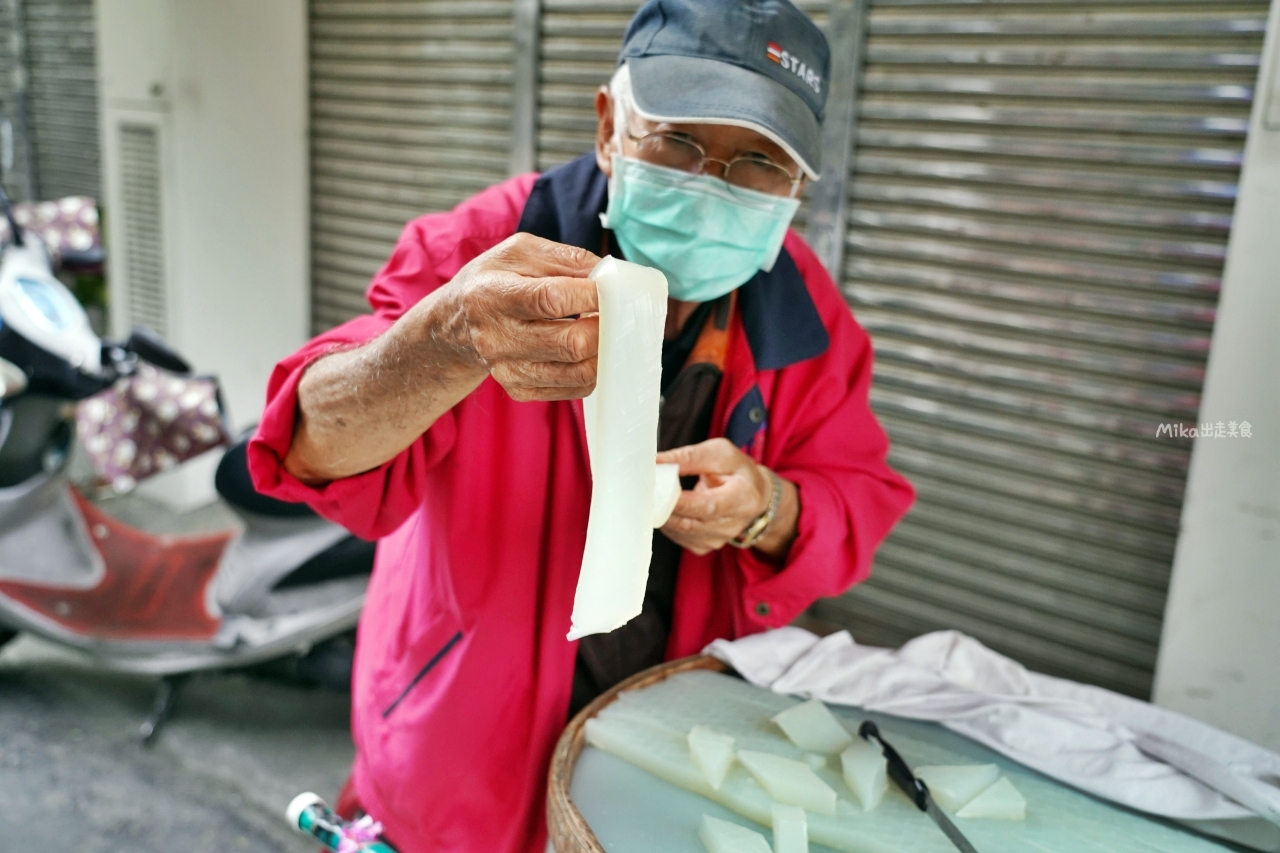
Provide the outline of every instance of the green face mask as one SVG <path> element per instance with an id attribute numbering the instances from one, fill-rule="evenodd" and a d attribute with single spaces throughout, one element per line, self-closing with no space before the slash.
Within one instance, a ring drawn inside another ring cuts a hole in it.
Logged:
<path id="1" fill-rule="evenodd" d="M 668 278 L 669 296 L 681 301 L 700 302 L 712 301 L 744 284 L 760 270 L 772 270 L 789 226 L 800 201 L 738 188 L 731 189 L 720 179 L 681 172 L 614 154 L 607 209 L 601 220 L 613 232 L 627 260 L 659 269 Z"/>

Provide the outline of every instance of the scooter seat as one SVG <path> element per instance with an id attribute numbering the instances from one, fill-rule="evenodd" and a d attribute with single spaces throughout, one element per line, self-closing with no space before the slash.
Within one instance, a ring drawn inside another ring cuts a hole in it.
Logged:
<path id="1" fill-rule="evenodd" d="M 224 500 L 236 507 L 263 516 L 277 518 L 298 518 L 315 517 L 317 513 L 305 504 L 281 501 L 258 493 L 254 488 L 247 464 L 247 450 L 248 438 L 244 438 L 229 449 L 224 455 L 215 473 L 215 488 Z"/>

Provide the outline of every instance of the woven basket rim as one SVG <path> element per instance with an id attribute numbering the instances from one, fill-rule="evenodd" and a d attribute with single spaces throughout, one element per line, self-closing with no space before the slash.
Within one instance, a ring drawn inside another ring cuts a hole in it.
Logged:
<path id="1" fill-rule="evenodd" d="M 570 793 L 570 785 L 576 762 L 585 744 L 585 724 L 625 692 L 646 687 L 683 672 L 694 670 L 730 671 L 730 667 L 718 659 L 704 655 L 696 655 L 661 664 L 634 675 L 598 697 L 578 713 L 569 723 L 557 742 L 548 772 L 546 814 L 549 834 L 555 853 L 605 853 L 604 849 L 573 802 Z"/>

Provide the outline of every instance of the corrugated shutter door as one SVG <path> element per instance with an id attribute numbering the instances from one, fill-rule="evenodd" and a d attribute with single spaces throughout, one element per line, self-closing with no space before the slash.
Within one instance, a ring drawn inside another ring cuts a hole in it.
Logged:
<path id="1" fill-rule="evenodd" d="M 594 98 L 597 88 L 609 80 L 614 70 L 626 25 L 640 4 L 637 0 L 618 0 L 614 2 L 570 2 L 566 0 L 545 0 L 542 7 L 540 72 L 538 101 L 537 166 L 541 171 L 593 150 L 596 125 Z"/>
<path id="2" fill-rule="evenodd" d="M 15 24 L 21 20 L 21 0 L 0 0 L 0 119 L 9 122 L 11 137 L 6 141 L 0 139 L 0 145 L 12 144 L 12 167 L 4 172 L 2 176 L 6 191 L 13 201 L 31 200 L 34 196 L 34 188 L 30 186 L 27 149 L 19 103 L 16 95 L 14 74 L 18 59 L 15 55 L 13 33 Z"/>
<path id="3" fill-rule="evenodd" d="M 1266 13 L 1267 2 L 1156 0 L 1050 2 L 871 0 L 851 189 L 843 285 L 857 317 L 875 339 L 878 363 L 872 403 L 894 442 L 892 461 L 918 487 L 919 504 L 880 550 L 872 580 L 817 608 L 818 615 L 850 626 L 861 640 L 892 645 L 927 630 L 956 627 L 1038 669 L 1145 697 L 1150 688 L 1191 442 L 1156 436 L 1160 423 L 1195 423 Z"/>
<path id="4" fill-rule="evenodd" d="M 635 11 L 641 4 L 640 0 L 577 2 L 570 0 L 544 0 L 542 11 L 537 147 L 537 165 L 540 171 L 593 150 L 597 120 L 594 108 L 595 93 L 599 86 L 608 82 L 615 70 L 624 32 Z M 820 25 L 824 25 L 829 1 L 796 3 Z M 804 221 L 803 210 L 795 225 L 801 229 Z"/>
<path id="5" fill-rule="evenodd" d="M 318 333 L 369 309 L 363 295 L 371 277 L 387 259 L 404 223 L 424 213 L 447 210 L 474 193 L 506 178 L 511 135 L 512 75 L 512 3 L 508 0 L 390 0 L 386 2 L 314 0 L 310 4 L 312 157 L 313 327 Z"/>
<path id="6" fill-rule="evenodd" d="M 40 197 L 48 199 L 74 195 L 99 196 L 101 187 L 93 0 L 23 0 L 30 76 L 32 135 Z"/>

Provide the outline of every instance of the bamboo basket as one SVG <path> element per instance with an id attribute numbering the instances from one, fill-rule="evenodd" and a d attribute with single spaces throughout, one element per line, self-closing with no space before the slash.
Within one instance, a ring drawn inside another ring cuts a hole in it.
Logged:
<path id="1" fill-rule="evenodd" d="M 624 692 L 643 688 L 685 671 L 696 670 L 728 671 L 730 667 L 715 658 L 699 655 L 668 662 L 636 674 L 595 699 L 571 720 L 556 745 L 548 772 L 547 819 L 550 839 L 555 853 L 606 853 L 573 802 L 570 793 L 570 784 L 578 758 L 585 744 L 585 724 Z"/>

